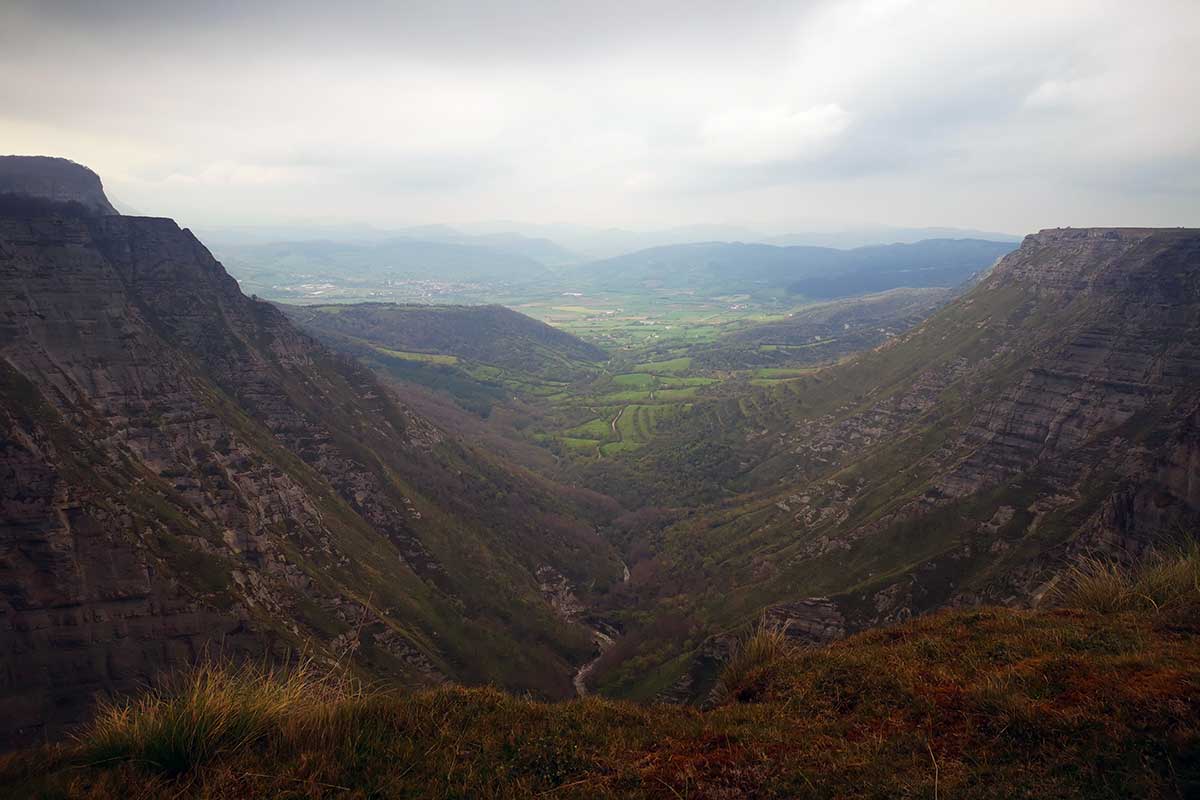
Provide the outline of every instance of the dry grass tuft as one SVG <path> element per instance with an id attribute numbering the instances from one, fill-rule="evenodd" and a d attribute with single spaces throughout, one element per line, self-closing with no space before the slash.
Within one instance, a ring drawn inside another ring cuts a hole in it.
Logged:
<path id="1" fill-rule="evenodd" d="M 1129 612 L 1149 612 L 1167 615 L 1195 615 L 1200 612 L 1200 542 L 1194 541 L 1187 545 L 1170 550 L 1153 553 L 1137 565 L 1125 566 L 1110 560 L 1088 557 L 1071 567 L 1064 577 L 1056 598 L 1058 605 L 1106 614 Z"/>
<path id="2" fill-rule="evenodd" d="M 770 623 L 764 616 L 753 631 L 739 642 L 735 651 L 723 670 L 714 689 L 714 701 L 720 704 L 731 702 L 752 702 L 760 696 L 767 680 L 773 674 L 773 668 L 782 660 L 796 651 L 796 646 L 788 637 L 784 627 Z"/>
<path id="3" fill-rule="evenodd" d="M 212 662 L 200 664 L 169 679 L 166 683 L 133 699 L 121 702 L 102 701 L 92 722 L 78 737 L 92 763 L 134 761 L 152 771 L 170 775 L 181 774 L 216 757 L 229 755 L 275 735 L 295 736 L 305 730 L 329 735 L 331 709 L 365 694 L 360 685 L 348 677 L 320 672 L 309 660 L 293 666 L 271 667 L 252 664 L 231 665 Z"/>

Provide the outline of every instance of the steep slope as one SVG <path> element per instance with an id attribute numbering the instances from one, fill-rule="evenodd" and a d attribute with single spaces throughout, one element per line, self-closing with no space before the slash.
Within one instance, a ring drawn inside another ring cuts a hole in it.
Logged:
<path id="1" fill-rule="evenodd" d="M 1063 560 L 1083 550 L 1136 552 L 1181 530 L 1200 528 L 1200 234 L 1193 230 L 1047 230 L 1028 238 L 969 293 L 915 329 L 852 361 L 761 393 L 702 408 L 633 460 L 635 473 L 659 475 L 657 503 L 713 503 L 645 544 L 654 555 L 633 569 L 637 614 L 614 613 L 617 619 L 646 620 L 645 603 L 657 602 L 651 625 L 633 621 L 622 649 L 614 648 L 602 684 L 615 691 L 652 694 L 675 683 L 680 697 L 702 692 L 713 649 L 694 642 L 776 605 L 776 615 L 818 641 L 944 605 L 979 602 L 1034 603 L 1052 586 Z M 655 651 L 655 670 L 634 657 Z"/>
<path id="2" fill-rule="evenodd" d="M 96 691 L 129 690 L 165 667 L 193 660 L 206 649 L 284 657 L 299 650 L 348 661 L 369 674 L 405 681 L 488 681 L 552 696 L 571 693 L 570 673 L 592 650 L 590 631 L 570 620 L 546 585 L 602 587 L 620 579 L 621 566 L 592 528 L 611 511 L 606 499 L 551 484 L 448 436 L 395 401 L 366 368 L 334 354 L 298 331 L 276 307 L 250 299 L 192 235 L 166 219 L 92 215 L 75 203 L 52 208 L 37 199 L 0 217 L 0 645 L 6 670 L 0 680 L 0 717 L 6 742 L 22 741 L 81 718 Z"/>

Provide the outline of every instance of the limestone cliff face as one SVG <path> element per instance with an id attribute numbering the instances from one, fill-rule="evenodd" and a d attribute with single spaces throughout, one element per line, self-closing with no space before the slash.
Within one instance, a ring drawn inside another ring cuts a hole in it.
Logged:
<path id="1" fill-rule="evenodd" d="M 126 295 L 120 280 L 91 246 L 91 233 L 83 220 L 6 220 L 0 221 L 0 307 L 0 343 L 3 402 L 0 412 L 0 481 L 4 488 L 0 519 L 0 646 L 5 666 L 0 692 L 6 736 L 19 737 L 83 716 L 93 690 L 134 686 L 165 664 L 196 658 L 205 645 L 227 637 L 230 649 L 246 625 L 244 610 L 204 601 L 204 588 L 186 586 L 167 565 L 164 549 L 208 528 L 201 513 L 183 500 L 169 476 L 195 469 L 192 451 L 211 446 L 223 429 L 215 415 L 193 396 L 188 376 Z M 172 534 L 152 510 L 155 502 L 178 508 L 188 527 Z"/>
<path id="2" fill-rule="evenodd" d="M 585 523 L 561 523 L 579 516 L 546 485 L 452 439 L 393 399 L 366 369 L 327 350 L 297 330 L 274 306 L 248 298 L 196 238 L 170 220 L 102 214 L 77 197 L 55 209 L 36 204 L 0 216 L 0 745 L 26 741 L 82 719 L 96 693 L 136 689 L 167 668 L 209 655 L 286 654 L 304 650 L 329 658 L 349 657 L 365 671 L 401 681 L 490 681 L 551 695 L 569 693 L 572 664 L 589 654 L 588 630 L 560 618 L 540 590 L 536 571 L 547 564 L 578 582 L 620 578 L 620 564 Z"/>
<path id="3" fill-rule="evenodd" d="M 880 609 L 889 612 L 911 600 L 918 608 L 942 602 L 968 602 L 984 599 L 1018 602 L 1040 602 L 1058 570 L 1076 553 L 1101 551 L 1127 558 L 1193 529 L 1200 523 L 1200 460 L 1197 456 L 1196 418 L 1200 415 L 1200 232 L 1193 230 L 1112 229 L 1047 230 L 1027 238 L 1019 250 L 1002 260 L 966 302 L 985 303 L 989 297 L 1008 296 L 1018 310 L 1006 324 L 1010 334 L 981 358 L 964 360 L 956 389 L 972 399 L 963 409 L 973 411 L 963 427 L 930 457 L 930 485 L 919 498 L 858 533 L 873 534 L 906 520 L 918 522 L 945 509 L 980 507 L 982 497 L 992 497 L 995 505 L 979 509 L 992 517 L 962 531 L 962 543 L 926 564 L 943 585 L 927 592 L 909 587 L 892 601 L 880 598 Z M 983 563 L 989 578 L 973 583 L 969 574 Z M 946 582 L 956 560 L 963 574 Z"/>
<path id="4" fill-rule="evenodd" d="M 113 215 L 118 213 L 112 206 L 104 193 L 99 176 L 88 168 L 66 159 L 40 156 L 0 156 L 0 189 L 5 193 L 41 198 L 62 203 L 77 203 L 95 213 Z"/>
<path id="5" fill-rule="evenodd" d="M 965 364 L 956 390 L 972 398 L 966 423 L 928 460 L 932 473 L 926 491 L 857 535 L 882 533 L 889 525 L 919 524 L 955 509 L 971 509 L 957 545 L 922 565 L 933 586 L 918 578 L 900 592 L 875 598 L 884 617 L 898 609 L 984 600 L 1023 603 L 1042 601 L 1058 573 L 1076 554 L 1104 552 L 1127 559 L 1200 526 L 1200 475 L 1196 431 L 1200 405 L 1200 232 L 1193 230 L 1111 229 L 1047 230 L 1027 238 L 1019 250 L 1002 260 L 971 297 L 978 303 L 1003 294 L 1014 298 L 1020 310 L 1011 320 L 1011 335 L 983 358 Z"/>
<path id="6" fill-rule="evenodd" d="M 1156 405 L 1162 406 L 1164 425 L 1177 423 L 1191 412 L 1187 399 L 1200 383 L 1200 271 L 1200 240 L 1194 233 L 1132 229 L 1044 231 L 1028 238 L 1017 253 L 1001 262 L 984 286 L 992 290 L 1015 285 L 1035 293 L 1041 303 L 1059 305 L 1063 312 L 1029 368 L 995 401 L 981 408 L 966 434 L 973 453 L 939 481 L 938 487 L 950 495 L 962 495 L 1007 478 L 1038 462 L 1071 453 Z"/>

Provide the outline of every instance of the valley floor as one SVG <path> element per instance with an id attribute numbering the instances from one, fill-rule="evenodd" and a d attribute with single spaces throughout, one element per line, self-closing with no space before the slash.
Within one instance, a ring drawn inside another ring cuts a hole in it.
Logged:
<path id="1" fill-rule="evenodd" d="M 491 689 L 443 688 L 411 694 L 345 692 L 333 687 L 287 685 L 277 677 L 258 682 L 208 673 L 185 698 L 153 697 L 130 709 L 110 711 L 74 744 L 17 754 L 0 765 L 0 797 L 113 798 L 203 797 L 458 798 L 1133 797 L 1189 797 L 1200 791 L 1200 631 L 1195 619 L 1136 613 L 1100 615 L 1077 611 L 1023 612 L 990 608 L 942 613 L 860 635 L 823 649 L 784 650 L 746 665 L 726 681 L 726 701 L 709 710 L 664 705 L 646 706 L 591 697 L 557 704 L 534 702 Z"/>

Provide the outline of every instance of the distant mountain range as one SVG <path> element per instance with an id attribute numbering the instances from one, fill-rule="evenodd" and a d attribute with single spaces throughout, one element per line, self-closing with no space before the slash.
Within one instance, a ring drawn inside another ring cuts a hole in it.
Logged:
<path id="1" fill-rule="evenodd" d="M 715 291 L 743 292 L 756 287 L 781 287 L 792 293 L 818 299 L 878 292 L 900 287 L 914 288 L 955 286 L 1015 248 L 1012 243 L 968 239 L 960 240 L 941 239 L 908 244 L 879 245 L 848 250 L 805 246 L 781 246 L 736 242 L 711 242 L 659 247 L 579 266 L 568 274 L 582 284 L 613 290 L 624 288 L 694 288 Z"/>
<path id="2" fill-rule="evenodd" d="M 346 285 L 385 287 L 389 281 L 417 281 L 479 283 L 495 286 L 621 291 L 655 289 L 698 289 L 710 294 L 735 294 L 768 287 L 809 298 L 824 299 L 896 289 L 955 286 L 1014 248 L 1013 242 L 970 239 L 941 239 L 843 249 L 795 245 L 787 246 L 737 241 L 709 241 L 653 247 L 602 260 L 571 264 L 572 254 L 552 241 L 502 233 L 468 237 L 439 227 L 412 230 L 413 237 L 357 241 L 315 240 L 262 243 L 224 243 L 216 252 L 248 290 L 285 303 L 305 297 L 294 286 L 325 281 Z"/>
<path id="3" fill-rule="evenodd" d="M 931 239 L 976 239 L 992 241 L 1018 243 L 1021 239 L 1021 235 L 992 231 L 946 227 L 905 228 L 882 226 L 873 226 L 855 229 L 826 231 L 816 230 L 773 236 L 766 239 L 767 243 L 782 245 L 805 245 L 831 247 L 845 249 L 881 244 L 909 244 Z"/>
<path id="4" fill-rule="evenodd" d="M 545 237 L 533 237 L 510 231 L 505 231 L 472 235 L 461 232 L 451 227 L 442 225 L 433 225 L 404 229 L 398 233 L 410 238 L 436 242 L 484 247 L 506 253 L 528 257 L 550 267 L 579 262 L 582 256 Z"/>
<path id="5" fill-rule="evenodd" d="M 947 227 L 929 227 L 911 228 L 875 225 L 867 225 L 849 228 L 809 227 L 784 234 L 769 233 L 738 225 L 703 224 L 644 231 L 565 224 L 529 224 L 517 222 L 490 222 L 456 227 L 461 230 L 476 235 L 516 232 L 523 235 L 550 239 L 579 254 L 581 261 L 609 258 L 649 248 L 700 242 L 738 242 L 783 245 L 806 245 L 846 249 L 877 244 L 912 243 L 923 240 L 944 238 L 1018 242 L 1021 237 L 1015 234 Z"/>
<path id="6" fill-rule="evenodd" d="M 693 225 L 646 231 L 564 224 L 531 224 L 516 222 L 493 222 L 453 226 L 437 224 L 385 229 L 364 225 L 291 225 L 200 227 L 195 231 L 222 256 L 236 247 L 285 243 L 332 242 L 363 245 L 398 239 L 476 246 L 528 257 L 550 267 L 616 257 L 645 249 L 702 242 L 740 242 L 788 246 L 801 245 L 846 249 L 879 244 L 913 243 L 929 239 L 975 239 L 1016 243 L 1021 237 L 1014 234 L 947 227 L 908 228 L 876 226 L 839 230 L 817 228 L 784 234 L 772 234 L 732 225 Z"/>

